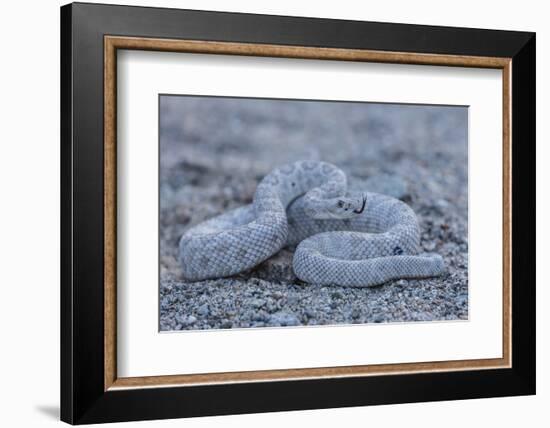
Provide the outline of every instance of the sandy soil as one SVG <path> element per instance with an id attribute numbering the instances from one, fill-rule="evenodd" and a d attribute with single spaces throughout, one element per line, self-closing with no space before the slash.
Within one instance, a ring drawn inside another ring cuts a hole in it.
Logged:
<path id="1" fill-rule="evenodd" d="M 468 318 L 468 259 L 467 108 L 461 107 L 418 106 L 349 103 L 286 101 L 166 96 L 161 98 L 160 196 L 160 330 L 204 329 L 351 323 L 451 320 Z M 370 288 L 325 287 L 296 280 L 291 267 L 292 253 L 286 250 L 249 272 L 230 278 L 192 283 L 183 281 L 177 259 L 178 238 L 191 226 L 234 207 L 250 203 L 258 181 L 276 166 L 301 159 L 326 160 L 338 165 L 347 173 L 352 188 L 390 194 L 409 203 L 418 215 L 422 231 L 421 244 L 425 251 L 436 251 L 444 257 L 448 271 L 443 277 L 425 280 L 401 280 Z"/>

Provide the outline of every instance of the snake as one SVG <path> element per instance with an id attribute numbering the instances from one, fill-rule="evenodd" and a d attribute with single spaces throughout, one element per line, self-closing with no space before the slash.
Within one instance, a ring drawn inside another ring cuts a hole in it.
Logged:
<path id="1" fill-rule="evenodd" d="M 272 170 L 258 184 L 251 203 L 228 211 L 189 228 L 179 239 L 179 259 L 184 277 L 190 281 L 223 278 L 248 271 L 286 247 L 295 248 L 292 267 L 297 278 L 309 284 L 361 287 L 380 285 L 392 280 L 437 277 L 445 272 L 445 264 L 440 254 L 420 252 L 420 227 L 415 213 L 405 202 L 390 196 L 372 192 L 348 192 L 347 176 L 340 168 L 328 162 L 305 160 L 283 165 Z"/>

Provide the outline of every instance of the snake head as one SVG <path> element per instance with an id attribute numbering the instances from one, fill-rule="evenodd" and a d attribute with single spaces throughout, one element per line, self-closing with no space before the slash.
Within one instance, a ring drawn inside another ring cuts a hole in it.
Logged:
<path id="1" fill-rule="evenodd" d="M 366 194 L 363 194 L 359 197 L 344 197 L 329 199 L 323 205 L 322 209 L 317 209 L 312 215 L 313 218 L 318 219 L 349 219 L 357 216 L 363 213 L 365 209 L 367 201 Z"/>

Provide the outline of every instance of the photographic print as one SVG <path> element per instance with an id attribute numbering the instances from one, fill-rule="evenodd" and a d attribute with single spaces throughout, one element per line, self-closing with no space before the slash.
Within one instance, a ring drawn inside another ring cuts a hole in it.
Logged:
<path id="1" fill-rule="evenodd" d="M 264 99 L 163 94 L 159 96 L 159 145 L 160 157 L 159 226 L 160 276 L 159 281 L 160 331 L 169 331 L 459 320 L 468 320 L 468 107 L 462 106 L 391 104 L 313 100 Z"/>

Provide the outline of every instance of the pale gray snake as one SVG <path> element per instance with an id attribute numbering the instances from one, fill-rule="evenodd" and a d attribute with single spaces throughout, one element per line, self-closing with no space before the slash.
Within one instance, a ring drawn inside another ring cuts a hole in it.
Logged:
<path id="1" fill-rule="evenodd" d="M 420 233 L 417 217 L 411 208 L 400 200 L 376 193 L 348 194 L 346 175 L 334 165 L 317 161 L 299 161 L 275 169 L 260 182 L 255 192 L 252 204 L 225 213 L 194 226 L 185 232 L 179 243 L 180 260 L 184 276 L 189 280 L 202 280 L 234 275 L 255 267 L 286 246 L 297 246 L 294 256 L 293 267 L 296 276 L 306 282 L 323 285 L 370 286 L 401 278 L 423 278 L 441 275 L 445 270 L 443 259 L 437 254 L 420 254 Z"/>

